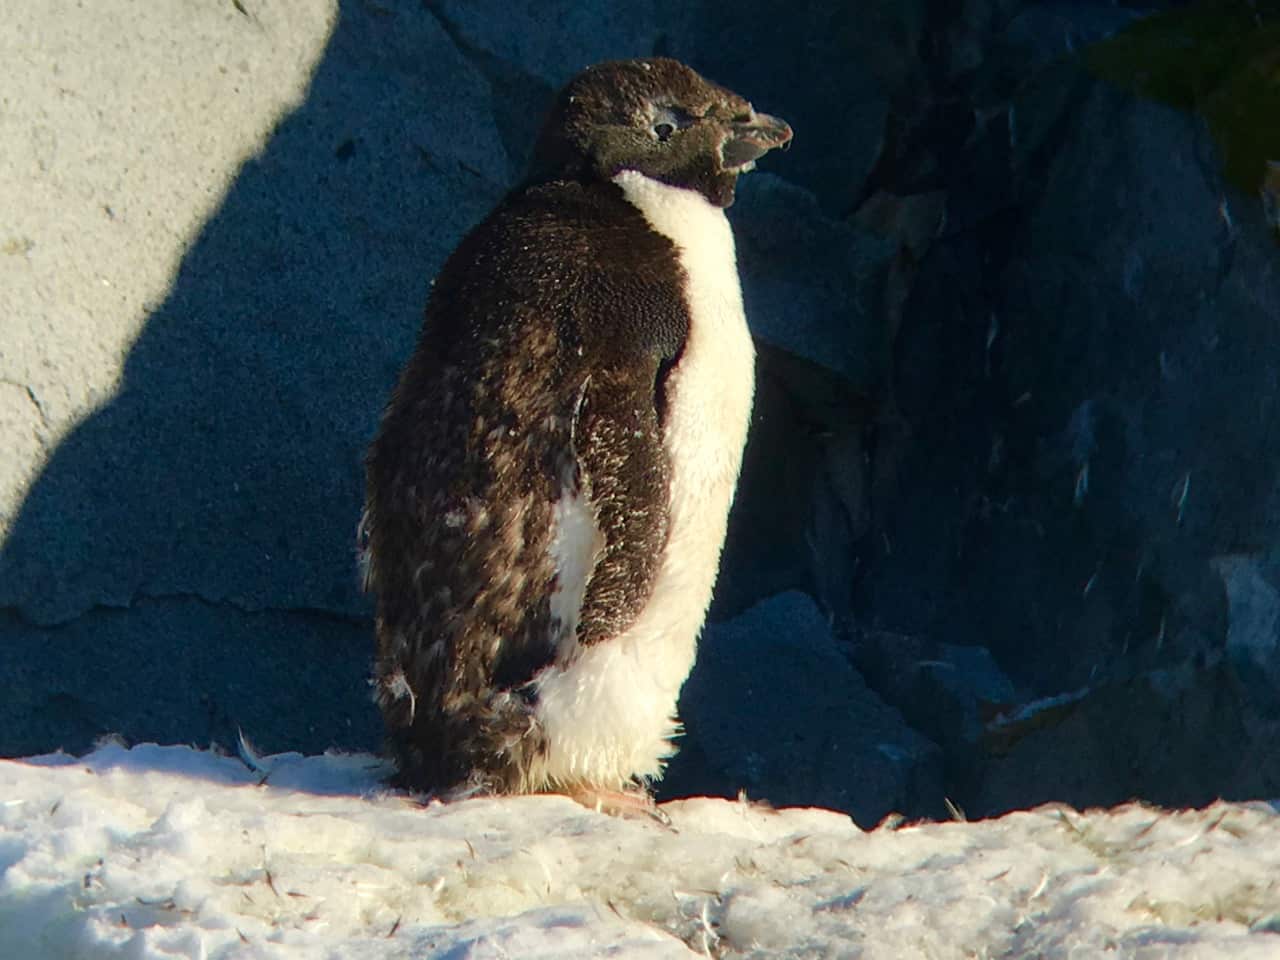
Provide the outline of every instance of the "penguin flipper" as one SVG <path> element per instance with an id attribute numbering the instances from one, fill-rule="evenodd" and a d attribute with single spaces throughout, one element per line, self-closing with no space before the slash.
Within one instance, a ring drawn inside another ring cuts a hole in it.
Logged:
<path id="1" fill-rule="evenodd" d="M 578 619 L 577 641 L 584 645 L 618 636 L 634 622 L 650 596 L 667 539 L 669 519 L 668 494 L 670 476 L 653 395 L 654 371 L 605 370 L 595 372 L 587 385 L 574 424 L 574 439 L 583 490 L 589 499 L 599 536 Z"/>

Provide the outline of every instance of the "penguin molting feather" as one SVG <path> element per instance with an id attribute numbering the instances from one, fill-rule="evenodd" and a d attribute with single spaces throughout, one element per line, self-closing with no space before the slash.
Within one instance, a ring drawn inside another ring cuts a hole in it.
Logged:
<path id="1" fill-rule="evenodd" d="M 640 798 L 674 751 L 676 700 L 691 667 L 714 583 L 751 413 L 754 353 L 744 316 L 732 234 L 723 210 L 733 202 L 736 179 L 770 149 L 788 144 L 791 128 L 674 60 L 659 58 L 601 63 L 582 72 L 560 93 L 539 141 L 531 176 L 460 242 L 435 282 L 419 340 L 399 380 L 367 458 L 367 496 L 362 531 L 366 585 L 376 596 L 375 687 L 402 787 L 444 794 L 559 791 L 598 805 L 601 797 Z"/>

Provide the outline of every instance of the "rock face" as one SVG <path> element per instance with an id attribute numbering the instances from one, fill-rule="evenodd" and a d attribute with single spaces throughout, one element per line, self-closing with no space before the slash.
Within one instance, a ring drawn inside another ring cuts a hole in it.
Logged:
<path id="1" fill-rule="evenodd" d="M 794 124 L 796 148 L 745 180 L 733 216 L 760 359 L 758 402 L 737 507 L 705 649 L 684 701 L 689 739 L 668 788 L 758 793 L 780 803 L 832 803 L 873 820 L 887 810 L 938 816 L 943 793 L 975 815 L 1057 798 L 1085 805 L 1138 796 L 1172 805 L 1280 792 L 1280 627 L 1278 405 L 1280 254 L 1275 225 L 1275 82 L 1253 68 L 1280 37 L 1280 12 L 1270 3 L 1116 4 L 990 0 L 800 4 L 783 17 L 762 4 L 416 2 L 269 4 L 246 0 L 180 16 L 114 2 L 35 7 L 0 24 L 0 40 L 29 55 L 0 123 L 0 204 L 14 212 L 0 232 L 0 677 L 0 753 L 86 747 L 99 734 L 230 744 L 239 726 L 268 750 L 375 746 L 379 734 L 365 685 L 371 628 L 352 564 L 364 448 L 416 331 L 431 277 L 459 237 L 519 178 L 550 93 L 587 61 L 660 52 L 681 58 Z M 850 761 L 838 771 L 810 749 L 819 730 Z"/>
<path id="2" fill-rule="evenodd" d="M 1197 118 L 1102 83 L 1073 61 L 1038 72 L 1013 94 L 1001 130 L 978 132 L 961 157 L 985 156 L 981 183 L 966 174 L 948 193 L 962 207 L 923 264 L 899 335 L 894 397 L 913 438 L 883 530 L 895 549 L 870 564 L 854 606 L 891 629 L 989 648 L 1025 700 L 1085 690 L 1066 720 L 1026 729 L 1026 742 L 1007 754 L 980 754 L 975 761 L 986 782 L 969 801 L 980 813 L 1048 798 L 1097 803 L 1137 795 L 1168 803 L 1199 803 L 1220 795 L 1276 791 L 1280 769 L 1265 748 L 1280 699 L 1268 672 L 1276 629 L 1268 615 L 1265 561 L 1276 540 L 1277 463 L 1267 439 L 1276 429 L 1274 355 L 1280 306 L 1280 263 L 1254 198 L 1240 195 L 1218 170 L 1217 147 Z"/>
<path id="3" fill-rule="evenodd" d="M 889 813 L 909 809 L 916 813 L 945 816 L 940 748 L 903 723 L 902 717 L 872 692 L 838 647 L 827 623 L 809 595 L 789 591 L 761 603 L 733 619 L 708 626 L 700 644 L 697 664 L 681 695 L 680 712 L 687 733 L 662 785 L 663 796 L 681 796 L 693 793 L 734 797 L 741 789 L 749 798 L 768 801 L 775 806 L 813 805 L 849 811 L 860 825 L 869 830 Z"/>

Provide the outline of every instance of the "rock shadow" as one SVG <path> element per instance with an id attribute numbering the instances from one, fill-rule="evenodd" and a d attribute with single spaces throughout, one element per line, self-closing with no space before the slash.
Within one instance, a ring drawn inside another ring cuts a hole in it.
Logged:
<path id="1" fill-rule="evenodd" d="M 431 277 L 461 232 L 484 213 L 510 182 L 513 166 L 493 121 L 491 85 L 423 4 L 340 1 L 335 27 L 303 103 L 280 121 L 261 153 L 244 164 L 223 201 L 189 245 L 166 298 L 150 315 L 125 360 L 117 394 L 68 434 L 35 482 L 0 552 L 0 672 L 16 681 L 0 712 L 0 754 L 83 748 L 106 730 L 131 738 L 231 743 L 237 723 L 269 749 L 376 746 L 376 717 L 363 688 L 369 649 L 369 613 L 354 572 L 354 533 L 361 505 L 363 452 L 400 364 L 412 345 Z"/>

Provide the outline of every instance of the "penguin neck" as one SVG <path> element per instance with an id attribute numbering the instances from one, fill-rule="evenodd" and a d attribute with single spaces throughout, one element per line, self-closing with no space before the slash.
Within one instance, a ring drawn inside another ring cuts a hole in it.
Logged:
<path id="1" fill-rule="evenodd" d="M 663 183 L 633 171 L 625 171 L 612 178 L 627 200 L 642 214 L 651 229 L 673 242 L 684 274 L 683 294 L 689 318 L 688 336 L 667 382 L 667 419 L 664 439 L 673 462 L 672 521 L 678 527 L 684 511 L 703 511 L 702 491 L 717 490 L 719 520 L 722 524 L 736 482 L 749 421 L 754 385 L 754 350 L 745 318 L 732 231 L 723 209 L 709 202 L 701 193 Z"/>
<path id="2" fill-rule="evenodd" d="M 696 190 L 676 187 L 628 169 L 611 178 L 627 202 L 640 212 L 651 229 L 672 242 L 685 275 L 683 293 L 689 317 L 689 331 L 678 366 L 700 368 L 699 378 L 715 384 L 714 389 L 743 393 L 732 405 L 746 409 L 750 405 L 754 354 L 745 318 L 733 235 L 725 211 Z M 746 384 L 738 381 L 745 367 Z"/>
<path id="3" fill-rule="evenodd" d="M 611 179 L 620 188 L 626 200 L 641 212 L 652 229 L 671 240 L 677 247 L 683 260 L 712 257 L 720 262 L 719 269 L 731 272 L 733 287 L 739 285 L 733 236 L 724 209 L 711 203 L 702 193 L 693 189 L 677 187 L 649 177 L 635 170 L 622 170 Z"/>

